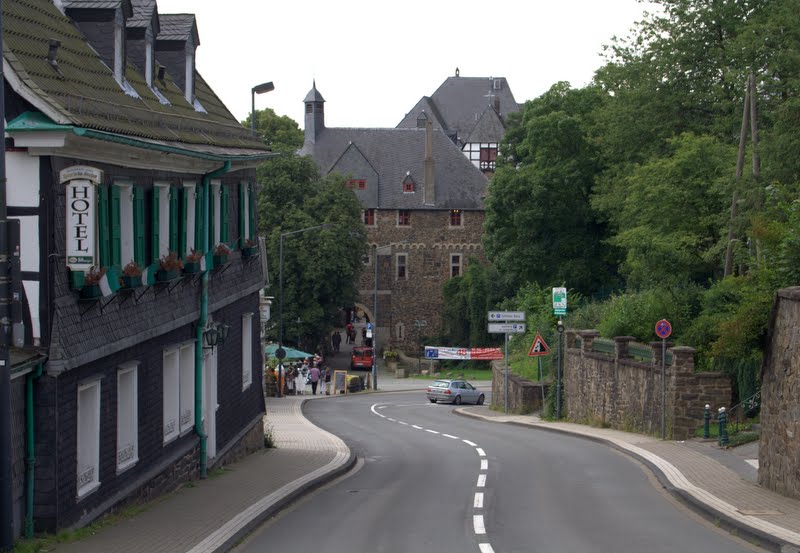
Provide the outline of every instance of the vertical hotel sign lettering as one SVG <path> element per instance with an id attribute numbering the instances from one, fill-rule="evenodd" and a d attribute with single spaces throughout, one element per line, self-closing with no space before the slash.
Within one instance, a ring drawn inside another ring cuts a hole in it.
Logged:
<path id="1" fill-rule="evenodd" d="M 66 184 L 66 252 L 67 266 L 74 270 L 85 270 L 96 264 L 97 254 L 97 191 L 96 187 L 102 183 L 103 171 L 94 167 L 84 166 L 73 166 L 60 171 L 60 184 Z"/>

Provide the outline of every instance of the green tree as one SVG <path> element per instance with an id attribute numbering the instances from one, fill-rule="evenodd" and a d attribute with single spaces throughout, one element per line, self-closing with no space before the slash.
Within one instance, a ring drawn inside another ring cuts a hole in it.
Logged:
<path id="1" fill-rule="evenodd" d="M 265 144 L 269 145 L 274 152 L 289 153 L 295 152 L 301 148 L 304 140 L 303 133 L 296 122 L 288 116 L 278 116 L 272 109 L 268 108 L 263 110 L 256 110 L 256 131 L 263 139 Z M 247 128 L 251 128 L 251 114 L 241 124 Z"/>
<path id="2" fill-rule="evenodd" d="M 598 88 L 571 89 L 567 83 L 558 83 L 542 96 L 527 103 L 521 113 L 511 119 L 502 147 L 497 170 L 490 184 L 486 207 L 485 242 L 488 256 L 502 276 L 515 288 L 530 282 L 548 284 L 565 282 L 575 289 L 589 293 L 614 282 L 613 253 L 605 243 L 606 227 L 593 210 L 590 201 L 595 177 L 601 169 L 592 136 L 593 113 L 604 102 L 604 96 Z"/>
<path id="3" fill-rule="evenodd" d="M 670 152 L 668 156 L 653 159 L 635 169 L 622 183 L 612 203 L 607 195 L 594 203 L 609 216 L 617 233 L 610 241 L 625 253 L 621 270 L 630 285 L 647 288 L 662 284 L 673 285 L 691 281 L 705 282 L 716 276 L 721 268 L 724 246 L 721 241 L 726 223 L 726 211 L 731 181 L 730 167 L 735 163 L 735 149 L 710 137 L 687 134 L 669 141 Z"/>
<path id="4" fill-rule="evenodd" d="M 362 267 L 362 258 L 366 251 L 360 205 L 353 191 L 346 188 L 342 176 L 321 177 L 312 158 L 289 155 L 271 160 L 258 168 L 258 177 L 261 184 L 258 205 L 261 234 L 267 236 L 270 265 L 270 292 L 275 298 L 274 311 L 276 321 L 280 315 L 280 238 L 283 233 L 283 301 L 284 341 L 294 341 L 294 337 L 286 332 L 289 323 L 304 336 L 305 347 L 323 345 L 342 305 L 352 304 L 356 297 L 354 282 Z M 321 225 L 328 227 L 292 234 L 285 234 Z M 271 339 L 278 339 L 278 327 L 273 327 L 270 332 Z"/>

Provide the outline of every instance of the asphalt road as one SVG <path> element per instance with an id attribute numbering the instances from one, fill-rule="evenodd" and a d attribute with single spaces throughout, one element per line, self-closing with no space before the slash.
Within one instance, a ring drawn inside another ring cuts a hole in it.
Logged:
<path id="1" fill-rule="evenodd" d="M 235 550 L 240 553 L 270 552 L 381 553 L 447 553 L 456 552 L 501 553 L 653 553 L 669 552 L 740 553 L 759 550 L 726 534 L 693 515 L 662 492 L 647 470 L 631 459 L 606 446 L 577 438 L 457 416 L 450 406 L 429 404 L 420 392 L 362 395 L 306 403 L 308 419 L 342 438 L 363 460 L 355 471 L 303 499 L 261 527 Z"/>

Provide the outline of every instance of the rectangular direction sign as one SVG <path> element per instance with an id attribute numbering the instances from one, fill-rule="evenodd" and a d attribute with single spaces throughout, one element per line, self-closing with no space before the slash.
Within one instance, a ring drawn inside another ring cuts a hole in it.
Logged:
<path id="1" fill-rule="evenodd" d="M 525 333 L 526 329 L 525 323 L 488 323 L 488 333 Z"/>
<path id="2" fill-rule="evenodd" d="M 525 313 L 518 311 L 488 311 L 488 318 L 490 322 L 511 321 L 525 321 Z"/>

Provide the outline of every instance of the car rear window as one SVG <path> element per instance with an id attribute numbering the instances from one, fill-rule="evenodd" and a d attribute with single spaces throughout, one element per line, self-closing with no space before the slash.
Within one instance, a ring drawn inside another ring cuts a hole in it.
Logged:
<path id="1" fill-rule="evenodd" d="M 449 381 L 443 380 L 438 380 L 433 382 L 431 386 L 434 387 L 447 388 L 449 385 Z"/>

